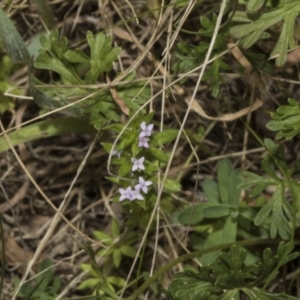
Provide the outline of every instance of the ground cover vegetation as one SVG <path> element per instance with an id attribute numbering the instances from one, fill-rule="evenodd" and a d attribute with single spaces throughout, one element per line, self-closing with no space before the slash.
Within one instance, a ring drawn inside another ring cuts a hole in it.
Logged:
<path id="1" fill-rule="evenodd" d="M 294 300 L 300 298 L 299 267 L 300 186 L 299 175 L 300 166 L 298 137 L 300 132 L 299 79 L 299 23 L 300 5 L 298 0 L 185 0 L 103 1 L 1 0 L 0 5 L 0 199 L 1 272 L 0 285 L 0 299 L 93 299 L 244 300 L 264 299 Z"/>

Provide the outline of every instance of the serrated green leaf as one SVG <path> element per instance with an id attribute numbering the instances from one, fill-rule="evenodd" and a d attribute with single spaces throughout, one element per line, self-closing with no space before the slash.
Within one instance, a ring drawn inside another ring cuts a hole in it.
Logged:
<path id="1" fill-rule="evenodd" d="M 271 219 L 270 234 L 271 238 L 275 238 L 278 232 L 282 239 L 289 239 L 291 232 L 291 228 L 289 223 L 291 216 L 286 214 L 283 210 L 285 205 L 284 200 L 283 186 L 279 185 L 275 191 L 270 201 L 265 205 L 261 209 L 257 215 L 255 219 L 255 225 L 259 226 L 263 224 L 271 213 Z"/>
<path id="2" fill-rule="evenodd" d="M 277 131 L 276 135 L 276 139 L 284 137 L 287 139 L 289 139 L 299 134 L 300 132 L 300 113 L 299 102 L 293 99 L 289 99 L 290 105 L 283 105 L 279 107 L 276 111 L 276 113 L 272 114 L 272 120 L 267 124 L 267 128 L 273 131 Z"/>
<path id="3" fill-rule="evenodd" d="M 260 14 L 253 19 L 249 18 L 245 12 L 236 12 L 233 17 L 233 21 L 240 22 L 245 22 L 248 24 L 242 24 L 230 27 L 230 32 L 234 38 L 241 39 L 241 43 L 244 48 L 248 48 L 252 46 L 268 28 L 280 22 L 283 23 L 282 29 L 276 45 L 271 54 L 271 57 L 276 56 L 276 65 L 281 66 L 285 63 L 288 49 L 292 49 L 295 47 L 294 32 L 294 27 L 295 21 L 300 11 L 300 5 L 299 1 L 288 1 L 282 3 L 274 9 Z M 261 1 L 257 0 L 252 0 L 247 4 L 250 5 L 250 9 L 256 10 L 261 5 Z"/>
<path id="4" fill-rule="evenodd" d="M 174 300 L 180 300 L 184 299 L 195 300 L 206 300 L 217 299 L 215 298 L 210 298 L 212 294 L 218 294 L 220 291 L 220 289 L 216 287 L 211 283 L 205 282 L 197 277 L 197 274 L 192 274 L 190 271 L 189 274 L 186 270 L 186 272 L 177 273 L 174 277 L 170 287 L 171 292 Z"/>
<path id="5" fill-rule="evenodd" d="M 87 33 L 87 41 L 89 45 L 91 54 L 90 63 L 90 69 L 87 73 L 85 77 L 85 82 L 89 84 L 95 84 L 97 81 L 100 75 L 112 69 L 112 64 L 117 58 L 121 51 L 121 48 L 112 48 L 111 43 L 111 38 L 107 37 L 102 33 L 98 33 L 95 37 L 89 30 Z"/>

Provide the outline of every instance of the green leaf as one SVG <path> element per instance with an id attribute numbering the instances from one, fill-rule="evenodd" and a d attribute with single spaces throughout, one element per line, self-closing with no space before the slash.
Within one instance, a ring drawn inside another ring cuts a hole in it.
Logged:
<path id="1" fill-rule="evenodd" d="M 71 50 L 68 50 L 64 55 L 64 56 L 69 62 L 74 63 L 89 63 L 90 60 L 89 57 L 84 54 L 80 49 L 76 49 L 75 51 Z"/>
<path id="2" fill-rule="evenodd" d="M 254 13 L 256 12 L 262 7 L 266 0 L 250 0 L 248 4 L 247 5 L 247 9 L 248 13 Z"/>
<path id="3" fill-rule="evenodd" d="M 185 209 L 181 211 L 177 217 L 178 221 L 179 222 L 184 225 L 195 224 L 201 222 L 204 217 L 203 210 L 207 207 L 211 205 L 210 203 L 206 202 L 204 203 L 196 204 Z"/>
<path id="4" fill-rule="evenodd" d="M 270 162 L 264 159 L 262 161 L 262 167 L 265 172 L 273 179 L 277 181 L 279 184 L 281 180 L 278 177 Z"/>
<path id="5" fill-rule="evenodd" d="M 289 105 L 282 105 L 275 111 L 277 112 L 272 114 L 272 120 L 267 124 L 267 128 L 273 131 L 277 131 L 276 135 L 276 139 L 284 138 L 289 139 L 293 138 L 295 136 L 299 135 L 300 131 L 300 109 L 299 102 L 295 100 L 290 98 L 288 99 Z"/>
<path id="6" fill-rule="evenodd" d="M 119 237 L 120 233 L 120 229 L 116 219 L 114 218 L 112 218 L 111 223 L 111 225 L 112 237 L 115 238 Z"/>
<path id="7" fill-rule="evenodd" d="M 31 75 L 30 77 L 29 82 L 29 90 L 34 100 L 40 107 L 45 108 L 53 109 L 56 108 L 61 108 L 69 104 L 68 102 L 61 98 L 60 101 L 56 100 L 55 100 L 39 89 L 37 89 L 33 83 L 33 79 Z M 66 110 L 74 114 L 74 115 L 81 116 L 82 112 L 79 108 L 74 105 L 67 108 Z"/>
<path id="8" fill-rule="evenodd" d="M 281 183 L 272 179 L 268 178 L 257 175 L 247 171 L 243 171 L 242 173 L 244 176 L 244 180 L 239 184 L 239 188 L 251 188 L 251 190 L 249 194 L 250 197 L 254 197 L 261 194 L 264 189 L 269 186 L 274 185 L 272 186 L 276 186 Z"/>
<path id="9" fill-rule="evenodd" d="M 111 43 L 111 38 L 107 37 L 102 33 L 98 33 L 95 37 L 89 30 L 87 33 L 87 41 L 89 45 L 91 54 L 90 63 L 90 69 L 85 77 L 85 82 L 89 84 L 95 84 L 97 81 L 100 75 L 112 69 L 112 63 L 116 60 L 118 56 L 121 52 L 121 48 L 112 48 Z"/>
<path id="10" fill-rule="evenodd" d="M 118 172 L 118 176 L 123 177 L 127 175 L 129 172 L 130 174 L 130 172 L 132 168 L 132 163 L 129 163 L 127 160 L 126 162 L 121 164 Z"/>
<path id="11" fill-rule="evenodd" d="M 164 189 L 164 190 L 173 193 L 171 192 L 177 193 L 175 192 L 180 192 L 182 188 L 180 183 L 177 181 L 173 179 L 169 178 L 167 178 L 165 182 Z"/>
<path id="12" fill-rule="evenodd" d="M 86 280 L 85 280 L 82 282 L 80 284 L 77 288 L 78 290 L 82 290 L 90 288 L 94 288 L 97 284 L 99 284 L 100 281 L 99 278 L 91 278 Z"/>
<path id="13" fill-rule="evenodd" d="M 235 295 L 241 291 L 248 295 L 250 300 L 275 300 L 279 299 L 282 300 L 286 299 L 295 300 L 295 298 L 284 294 L 278 294 L 267 292 L 257 287 L 266 282 L 270 277 L 276 275 L 276 270 L 281 263 L 286 257 L 289 261 L 297 256 L 290 252 L 293 250 L 293 244 L 284 244 L 282 241 L 279 245 L 276 255 L 272 255 L 272 251 L 268 248 L 263 251 L 263 257 L 262 261 L 248 265 L 245 264 L 247 257 L 247 251 L 234 245 L 230 247 L 229 251 L 221 252 L 215 261 L 207 266 L 203 266 L 197 271 L 186 270 L 175 275 L 169 289 L 169 294 L 173 297 L 169 299 L 175 300 L 190 299 L 196 300 L 200 299 L 213 300 L 222 299 L 231 300 Z"/>
<path id="14" fill-rule="evenodd" d="M 184 299 L 193 300 L 199 300 L 199 299 L 203 300 L 218 299 L 216 298 L 212 298 L 211 295 L 218 295 L 221 291 L 221 289 L 217 288 L 211 282 L 206 282 L 200 278 L 194 273 L 190 271 L 186 271 L 184 272 L 176 273 L 169 288 L 170 292 L 172 295 L 172 300 L 180 300 Z"/>
<path id="15" fill-rule="evenodd" d="M 227 216 L 229 216 L 231 211 L 231 207 L 230 205 L 222 204 L 214 204 L 216 205 L 211 205 L 205 208 L 204 208 L 202 212 L 205 218 L 219 218 Z"/>
<path id="16" fill-rule="evenodd" d="M 223 244 L 228 243 L 234 242 L 236 240 L 237 224 L 237 220 L 230 217 L 228 217 L 225 222 L 226 223 L 222 222 L 221 221 L 219 226 L 215 226 L 214 231 L 210 233 L 207 239 L 204 244 L 203 249 Z M 203 255 L 200 259 L 200 261 L 207 265 L 212 263 L 215 262 L 220 252 L 221 251 L 217 250 Z"/>
<path id="17" fill-rule="evenodd" d="M 282 185 L 279 185 L 275 191 L 270 201 L 265 205 L 261 209 L 257 215 L 255 219 L 255 225 L 260 226 L 265 222 L 271 214 L 271 219 L 270 234 L 271 238 L 275 238 L 278 232 L 282 239 L 289 239 L 291 232 L 291 228 L 289 223 L 292 217 L 290 205 L 288 204 L 284 198 L 284 190 Z"/>
<path id="18" fill-rule="evenodd" d="M 112 245 L 113 241 L 112 237 L 105 233 L 101 231 L 96 230 L 92 232 L 95 237 L 100 241 L 106 244 L 107 245 Z"/>
<path id="19" fill-rule="evenodd" d="M 121 277 L 114 276 L 110 276 L 107 278 L 107 282 L 109 282 L 109 283 L 122 288 L 123 287 L 125 286 L 126 281 Z"/>
<path id="20" fill-rule="evenodd" d="M 39 269 L 39 273 L 42 273 L 38 275 L 37 278 L 38 281 L 42 280 L 42 281 L 38 288 L 41 291 L 45 291 L 46 289 L 49 285 L 53 277 L 54 273 L 54 269 L 52 261 L 49 259 L 44 259 L 41 263 Z"/>
<path id="21" fill-rule="evenodd" d="M 227 204 L 229 204 L 229 188 L 230 177 L 233 170 L 233 168 L 231 162 L 227 159 L 222 159 L 219 164 L 218 171 L 218 187 L 220 196 L 222 203 Z"/>
<path id="22" fill-rule="evenodd" d="M 147 153 L 148 151 L 150 155 L 151 154 L 154 158 L 163 163 L 167 163 L 169 158 L 168 155 L 167 155 L 161 150 L 150 146 L 147 150 Z"/>
<path id="23" fill-rule="evenodd" d="M 66 60 L 64 56 L 67 51 L 67 39 L 65 38 L 60 39 L 58 35 L 58 31 L 54 29 L 51 33 L 48 38 L 48 43 L 43 42 L 48 48 L 50 43 L 50 49 L 46 50 L 40 48 L 39 54 L 34 64 L 35 68 L 46 69 L 51 70 L 61 75 L 62 81 L 67 84 L 82 84 L 83 82 L 79 77 L 77 73 L 71 64 Z M 47 37 L 43 37 L 44 41 Z"/>
<path id="24" fill-rule="evenodd" d="M 101 143 L 101 144 L 108 154 L 109 153 L 110 153 L 112 149 L 113 145 L 112 143 Z"/>
<path id="25" fill-rule="evenodd" d="M 220 198 L 218 188 L 218 186 L 216 182 L 210 179 L 205 179 L 201 184 L 203 191 L 209 202 L 214 203 L 220 203 Z"/>
<path id="26" fill-rule="evenodd" d="M 113 253 L 113 262 L 115 267 L 118 268 L 120 265 L 122 258 L 122 251 L 121 253 L 120 249 L 115 249 Z"/>
<path id="27" fill-rule="evenodd" d="M 131 246 L 128 245 L 124 245 L 120 247 L 120 250 L 123 255 L 129 257 L 134 258 L 137 252 L 136 249 L 135 249 Z"/>
<path id="28" fill-rule="evenodd" d="M 273 155 L 275 155 L 277 151 L 277 149 L 276 145 L 273 140 L 269 139 L 265 138 L 267 139 L 264 139 L 264 142 L 265 146 L 269 152 Z"/>
<path id="29" fill-rule="evenodd" d="M 178 130 L 172 129 L 168 129 L 154 135 L 153 138 L 153 142 L 154 140 L 157 144 L 162 145 L 169 143 L 176 139 L 176 138 L 178 134 Z"/>
<path id="30" fill-rule="evenodd" d="M 14 62 L 28 62 L 30 58 L 28 51 L 20 35 L 11 21 L 6 15 L 3 11 L 1 7 L 0 8 L 0 37 L 6 50 L 8 54 Z"/>
<path id="31" fill-rule="evenodd" d="M 13 146 L 19 145 L 19 144 L 43 138 L 61 135 L 65 135 L 74 133 L 83 134 L 95 134 L 96 130 L 87 122 L 83 120 L 79 120 L 75 118 L 62 118 L 58 119 L 53 119 L 42 121 L 37 122 L 23 127 L 14 132 L 7 134 Z M 0 153 L 4 152 L 10 147 L 3 135 L 0 139 Z"/>
<path id="32" fill-rule="evenodd" d="M 207 68 L 203 77 L 203 80 L 208 82 L 209 84 L 209 88 L 212 93 L 213 96 L 216 97 L 219 95 L 220 89 L 220 83 L 224 83 L 224 79 L 221 73 L 224 70 L 228 70 L 231 68 L 224 62 L 223 62 L 221 58 L 219 58 L 214 60 L 212 64 Z"/>
<path id="33" fill-rule="evenodd" d="M 241 191 L 242 190 L 239 186 L 243 179 L 242 174 L 242 170 L 240 169 L 235 169 L 237 170 L 233 170 L 230 176 L 229 185 L 228 187 L 229 191 L 229 204 L 234 207 L 238 207 Z"/>
<path id="34" fill-rule="evenodd" d="M 132 81 L 136 78 L 136 73 L 132 71 L 129 75 L 122 79 L 122 82 L 126 82 L 125 85 L 121 84 L 116 87 L 116 90 L 120 98 L 123 99 L 126 105 L 130 110 L 130 114 L 137 112 L 143 104 L 145 104 L 151 96 L 151 91 L 148 84 L 146 80 L 136 82 Z M 142 114 L 142 119 L 140 123 L 143 121 L 150 122 L 153 116 L 149 116 L 149 119 L 143 115 L 146 113 L 145 109 L 141 110 Z"/>
<path id="35" fill-rule="evenodd" d="M 287 55 L 288 49 L 292 49 L 296 47 L 294 36 L 294 27 L 295 21 L 300 11 L 300 3 L 296 0 L 282 2 L 274 9 L 260 14 L 252 18 L 245 12 L 237 11 L 233 16 L 233 21 L 245 23 L 230 27 L 230 32 L 233 37 L 237 39 L 241 39 L 241 45 L 245 48 L 251 47 L 262 35 L 268 28 L 282 21 L 283 24 L 278 41 L 270 56 L 271 57 L 276 57 L 276 65 L 281 66 L 285 63 Z M 250 10 L 256 10 L 262 5 L 262 0 L 253 0 L 248 3 Z"/>

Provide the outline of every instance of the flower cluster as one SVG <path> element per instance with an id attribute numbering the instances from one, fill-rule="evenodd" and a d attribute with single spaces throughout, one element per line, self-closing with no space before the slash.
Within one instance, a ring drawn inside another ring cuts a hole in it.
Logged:
<path id="1" fill-rule="evenodd" d="M 119 200 L 122 201 L 126 199 L 131 201 L 136 200 L 144 200 L 144 198 L 142 194 L 141 195 L 141 191 L 146 194 L 147 194 L 148 190 L 148 186 L 152 185 L 152 182 L 150 181 L 145 180 L 143 177 L 139 176 L 139 180 L 138 178 L 139 183 L 135 185 L 134 189 L 131 188 L 133 187 L 128 187 L 125 189 L 120 188 L 119 190 L 120 194 L 121 195 Z M 141 129 L 142 129 L 139 135 L 138 147 L 150 148 L 149 147 L 149 142 L 150 138 L 148 138 L 152 135 L 152 131 L 154 126 L 155 125 L 151 124 L 147 126 L 145 122 L 141 122 Z M 131 160 L 133 164 L 132 168 L 132 172 L 134 172 L 140 170 L 145 170 L 144 164 L 145 158 L 145 157 L 140 157 L 142 158 L 131 158 Z M 114 154 L 117 155 L 117 153 Z"/>
<path id="2" fill-rule="evenodd" d="M 138 147 L 150 148 L 149 147 L 149 138 L 152 134 L 152 131 L 154 126 L 155 125 L 151 124 L 147 126 L 145 122 L 142 122 L 141 124 L 141 128 L 142 130 L 139 135 L 139 140 Z"/>

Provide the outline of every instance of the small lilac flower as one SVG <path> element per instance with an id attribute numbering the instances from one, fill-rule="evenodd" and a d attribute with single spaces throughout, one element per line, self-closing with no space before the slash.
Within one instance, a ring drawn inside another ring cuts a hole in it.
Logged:
<path id="1" fill-rule="evenodd" d="M 128 198 L 128 187 L 126 190 L 121 188 L 119 188 L 119 193 L 120 191 L 121 196 L 119 200 L 120 201 L 122 201 Z"/>
<path id="2" fill-rule="evenodd" d="M 135 194 L 135 199 L 140 200 L 144 200 L 144 198 L 141 194 L 140 191 L 141 190 L 136 188 L 134 192 Z"/>
<path id="3" fill-rule="evenodd" d="M 118 158 L 119 160 L 120 158 L 120 154 L 121 156 L 122 151 L 114 150 L 112 150 L 111 155 L 113 156 L 117 156 Z"/>
<path id="4" fill-rule="evenodd" d="M 149 144 L 148 141 L 149 143 L 149 138 L 143 137 L 139 137 L 139 141 L 138 146 L 139 147 L 149 148 Z"/>
<path id="5" fill-rule="evenodd" d="M 133 188 L 129 187 L 127 189 L 127 199 L 131 201 L 135 200 L 136 198 L 136 192 L 133 190 L 131 189 Z"/>
<path id="6" fill-rule="evenodd" d="M 154 125 L 153 124 L 149 124 L 148 127 L 144 121 L 143 123 L 142 121 L 141 126 L 142 131 L 139 136 L 140 138 L 148 136 L 151 136 Z"/>
<path id="7" fill-rule="evenodd" d="M 132 158 L 131 157 L 132 164 L 133 162 L 132 171 L 135 171 L 139 169 L 142 170 L 146 169 L 145 168 L 143 164 L 143 163 L 145 159 L 146 158 L 142 157 L 138 159 Z"/>
<path id="8" fill-rule="evenodd" d="M 141 177 L 139 177 L 139 183 L 135 186 L 136 190 L 141 190 L 145 193 L 149 192 L 148 191 L 148 186 L 152 185 L 152 182 L 150 181 L 146 181 Z"/>
<path id="9" fill-rule="evenodd" d="M 140 199 L 139 191 L 138 190 L 138 195 L 135 189 L 134 192 L 131 187 L 128 187 L 126 190 L 121 188 L 120 187 L 119 191 L 121 195 L 120 199 L 119 200 L 119 201 L 123 201 L 123 200 L 127 199 L 131 201 L 136 199 Z M 141 200 L 143 200 L 142 198 Z"/>

